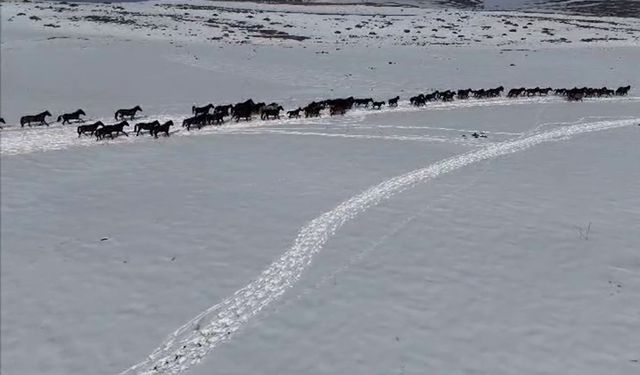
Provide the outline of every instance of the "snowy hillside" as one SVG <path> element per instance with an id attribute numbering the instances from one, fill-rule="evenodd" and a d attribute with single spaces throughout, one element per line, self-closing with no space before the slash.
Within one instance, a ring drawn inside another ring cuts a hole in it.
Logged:
<path id="1" fill-rule="evenodd" d="M 7 121 L 1 133 L 1 371 L 3 375 L 158 374 L 513 374 L 626 375 L 640 372 L 640 202 L 639 187 L 640 133 L 640 19 L 508 12 L 484 12 L 392 6 L 318 4 L 305 6 L 243 2 L 163 1 L 107 4 L 1 2 L 0 115 Z M 180 126 L 194 105 L 235 103 L 249 99 L 281 103 L 287 111 L 316 100 L 352 96 L 386 101 L 400 95 L 398 107 L 355 108 L 340 116 L 235 122 L 188 131 Z M 412 106 L 409 97 L 436 90 L 499 87 L 631 87 L 630 93 L 571 102 L 558 95 L 469 99 Z M 59 114 L 83 108 L 87 122 L 115 123 L 114 110 L 139 105 L 144 109 L 134 122 L 174 120 L 171 137 L 130 136 L 100 141 L 54 121 Z M 50 110 L 52 126 L 19 127 L 20 116 Z"/>

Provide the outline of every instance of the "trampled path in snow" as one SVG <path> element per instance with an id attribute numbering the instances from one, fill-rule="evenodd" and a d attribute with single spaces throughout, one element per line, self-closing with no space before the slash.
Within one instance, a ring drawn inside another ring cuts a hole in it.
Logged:
<path id="1" fill-rule="evenodd" d="M 549 96 L 547 97 L 519 98 L 512 99 L 504 97 L 488 99 L 474 99 L 429 103 L 424 107 L 413 107 L 406 101 L 401 102 L 397 108 L 386 108 L 379 110 L 355 109 L 342 116 L 301 119 L 257 120 L 236 123 L 230 121 L 219 127 L 206 127 L 200 130 L 187 131 L 180 127 L 182 120 L 191 114 L 159 114 L 130 121 L 130 127 L 126 128 L 130 135 L 126 137 L 122 136 L 112 140 L 96 141 L 94 137 L 85 136 L 77 137 L 76 125 L 24 128 L 10 126 L 2 130 L 0 142 L 1 155 L 15 155 L 85 146 L 102 146 L 110 144 L 130 143 L 155 140 L 147 134 L 136 137 L 133 133 L 133 125 L 137 122 L 145 122 L 156 119 L 162 122 L 172 119 L 176 124 L 172 129 L 172 135 L 189 136 L 232 133 L 237 134 L 253 134 L 247 131 L 270 127 L 293 125 L 318 126 L 335 124 L 340 125 L 346 122 L 362 125 L 362 121 L 369 116 L 391 112 L 398 113 L 451 110 L 470 108 L 524 105 L 566 103 L 562 97 Z M 335 133 L 326 136 L 351 138 L 438 142 L 447 142 L 469 146 L 477 146 L 477 143 L 464 140 L 457 136 L 451 137 L 417 136 L 418 137 L 342 134 Z M 584 103 L 604 102 L 640 102 L 640 97 L 585 98 Z M 85 122 L 101 121 L 107 124 L 113 123 L 112 118 L 95 118 Z M 289 131 L 288 135 L 314 135 L 313 133 L 301 134 Z M 475 131 L 481 129 L 457 129 L 457 131 Z M 582 105 L 583 103 L 571 103 L 570 105 Z M 272 134 L 279 134 L 275 130 Z"/>
<path id="2" fill-rule="evenodd" d="M 457 155 L 417 170 L 394 177 L 374 186 L 351 198 L 306 224 L 299 232 L 293 244 L 278 260 L 273 263 L 256 279 L 220 303 L 201 313 L 170 335 L 165 342 L 143 361 L 124 371 L 120 375 L 147 374 L 178 374 L 197 364 L 213 349 L 228 338 L 268 305 L 277 299 L 299 279 L 313 257 L 344 224 L 375 205 L 419 184 L 464 167 L 481 161 L 493 159 L 525 150 L 542 143 L 563 140 L 579 134 L 608 130 L 638 124 L 640 117 L 621 120 L 587 122 L 545 131 L 538 131 L 540 127 L 533 131 L 516 139 L 489 145 L 481 149 Z"/>

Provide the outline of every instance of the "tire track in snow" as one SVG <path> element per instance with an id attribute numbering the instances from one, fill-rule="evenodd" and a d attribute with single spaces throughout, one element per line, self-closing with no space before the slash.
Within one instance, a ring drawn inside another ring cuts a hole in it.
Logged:
<path id="1" fill-rule="evenodd" d="M 373 206 L 419 184 L 480 161 L 493 159 L 525 150 L 542 143 L 561 140 L 580 134 L 617 128 L 637 124 L 640 118 L 631 119 L 585 123 L 565 127 L 535 134 L 525 137 L 492 145 L 479 150 L 454 156 L 420 169 L 391 178 L 343 202 L 333 209 L 312 220 L 301 229 L 292 246 L 279 259 L 274 262 L 256 279 L 220 303 L 203 312 L 181 327 L 168 337 L 165 342 L 143 361 L 124 371 L 120 375 L 146 374 L 178 374 L 197 364 L 215 347 L 229 338 L 248 321 L 281 295 L 301 277 L 303 271 L 310 263 L 312 258 L 341 226 Z"/>
<path id="2" fill-rule="evenodd" d="M 410 136 L 388 135 L 355 134 L 333 133 L 326 133 L 310 131 L 291 131 L 272 129 L 257 129 L 252 131 L 238 132 L 234 132 L 234 134 L 256 135 L 269 134 L 284 135 L 307 136 L 314 136 L 334 138 L 339 138 L 362 139 L 373 140 L 377 139 L 384 140 L 410 141 L 427 142 L 453 143 L 454 144 L 477 147 L 486 145 L 488 143 L 472 142 L 473 141 L 457 138 L 452 138 L 428 136 Z"/>

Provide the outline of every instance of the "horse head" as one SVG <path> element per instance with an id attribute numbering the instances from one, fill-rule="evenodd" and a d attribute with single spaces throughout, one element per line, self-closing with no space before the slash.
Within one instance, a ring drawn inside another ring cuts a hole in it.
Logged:
<path id="1" fill-rule="evenodd" d="M 138 105 L 134 107 L 134 110 L 137 111 L 143 111 L 141 107 Z"/>
<path id="2" fill-rule="evenodd" d="M 127 121 L 123 121 L 120 123 L 116 125 L 119 125 L 124 127 L 127 126 L 128 128 L 129 124 Z"/>
<path id="3" fill-rule="evenodd" d="M 50 112 L 48 110 L 42 113 L 44 114 L 42 115 L 47 116 L 52 116 Z"/>
<path id="4" fill-rule="evenodd" d="M 172 120 L 170 120 L 166 122 L 162 125 L 165 126 L 173 126 L 174 124 Z"/>
<path id="5" fill-rule="evenodd" d="M 82 109 L 78 109 L 77 113 L 80 115 L 85 115 L 86 117 L 86 114 Z"/>

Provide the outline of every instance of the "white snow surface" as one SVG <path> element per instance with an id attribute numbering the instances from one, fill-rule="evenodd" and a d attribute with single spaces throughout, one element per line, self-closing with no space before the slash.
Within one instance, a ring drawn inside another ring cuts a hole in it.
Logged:
<path id="1" fill-rule="evenodd" d="M 639 194 L 640 78 L 638 72 L 640 23 L 637 19 L 541 15 L 510 12 L 473 12 L 359 5 L 297 5 L 207 2 L 164 1 L 116 4 L 1 3 L 0 115 L 8 122 L 1 134 L 1 374 L 335 374 L 636 374 L 640 369 L 640 198 Z M 188 132 L 178 125 L 194 105 L 232 103 L 247 99 L 282 103 L 288 110 L 317 99 L 352 95 L 382 100 L 401 95 L 399 108 L 350 110 L 345 116 L 242 122 Z M 125 136 L 103 142 L 76 135 L 74 126 L 19 128 L 18 117 L 48 109 L 54 116 L 83 107 L 89 121 L 112 123 L 114 110 L 139 104 L 144 116 L 131 122 L 172 119 L 176 124 L 171 137 Z M 433 103 L 422 109 L 409 106 L 407 97 L 438 88 L 619 86 L 632 84 L 631 95 L 569 103 L 558 97 L 504 98 Z M 232 23 L 246 21 L 311 39 L 266 38 Z M 445 33 L 411 39 L 420 24 L 453 24 Z M 117 17 L 137 23 L 99 24 L 82 17 L 89 15 Z M 504 21 L 519 25 L 503 38 Z M 483 130 L 489 138 L 476 140 L 468 134 Z M 350 26 L 357 37 L 334 33 Z M 543 41 L 563 37 L 572 43 Z M 558 35 L 539 35 L 544 27 Z M 205 25 L 215 15 L 217 27 Z"/>

